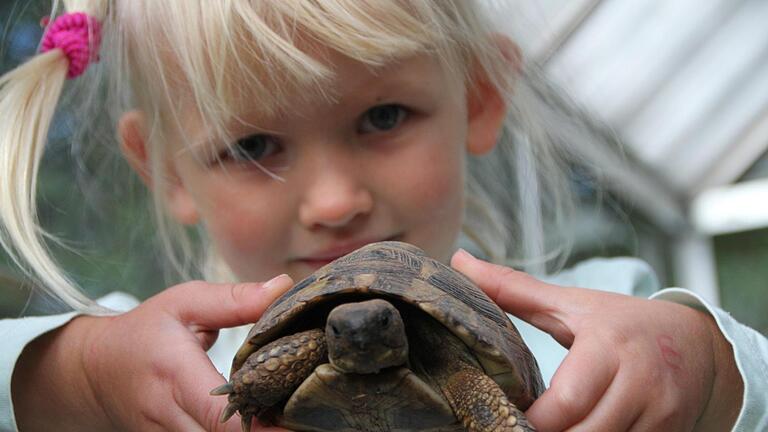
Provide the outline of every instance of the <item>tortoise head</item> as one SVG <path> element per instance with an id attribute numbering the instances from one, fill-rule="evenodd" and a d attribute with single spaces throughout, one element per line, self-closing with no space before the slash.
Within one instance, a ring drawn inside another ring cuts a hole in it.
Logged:
<path id="1" fill-rule="evenodd" d="M 376 373 L 387 367 L 405 364 L 408 356 L 408 345 L 404 325 L 399 312 L 393 305 L 381 298 L 362 302 L 342 304 L 334 308 L 328 316 L 325 330 L 330 363 L 341 372 L 350 373 Z"/>

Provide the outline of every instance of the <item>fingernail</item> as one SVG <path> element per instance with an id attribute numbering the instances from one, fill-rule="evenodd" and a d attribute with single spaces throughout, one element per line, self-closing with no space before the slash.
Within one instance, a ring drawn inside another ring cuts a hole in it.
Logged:
<path id="1" fill-rule="evenodd" d="M 282 286 L 292 279 L 286 274 L 281 274 L 264 283 L 263 286 L 264 289 L 269 290 Z"/>
<path id="2" fill-rule="evenodd" d="M 461 258 L 475 259 L 475 257 L 470 253 L 464 249 L 463 248 L 459 248 L 456 253 L 456 255 L 463 257 Z"/>

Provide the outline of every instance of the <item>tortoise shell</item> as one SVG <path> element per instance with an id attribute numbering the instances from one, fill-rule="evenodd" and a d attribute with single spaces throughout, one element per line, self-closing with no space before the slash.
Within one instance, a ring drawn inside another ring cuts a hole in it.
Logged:
<path id="1" fill-rule="evenodd" d="M 475 356 L 485 371 L 520 409 L 525 410 L 542 391 L 544 387 L 537 363 L 507 315 L 480 289 L 462 274 L 429 257 L 420 249 L 410 244 L 389 241 L 370 244 L 328 264 L 298 283 L 274 302 L 254 326 L 233 360 L 232 373 L 240 369 L 249 355 L 268 343 L 282 336 L 317 326 L 324 321 L 330 309 L 339 304 L 360 299 L 379 297 L 399 304 L 410 305 L 423 311 L 438 321 L 465 343 Z"/>

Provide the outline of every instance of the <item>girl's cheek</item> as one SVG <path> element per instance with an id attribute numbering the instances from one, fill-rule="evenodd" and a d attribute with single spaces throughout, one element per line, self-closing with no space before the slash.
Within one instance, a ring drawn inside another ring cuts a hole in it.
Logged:
<path id="1" fill-rule="evenodd" d="M 232 184 L 229 188 L 230 192 L 226 192 L 227 189 L 220 189 L 218 193 L 211 193 L 210 204 L 207 210 L 206 226 L 213 240 L 222 253 L 228 255 L 249 254 L 259 246 L 269 240 L 264 237 L 270 230 L 276 228 L 268 226 L 270 218 L 265 214 L 265 209 L 256 200 L 247 198 L 245 194 L 232 193 Z"/>
<path id="2" fill-rule="evenodd" d="M 427 252 L 438 259 L 445 260 L 449 258 L 460 230 L 463 216 L 464 188 L 463 158 L 460 153 L 440 152 L 431 151 L 413 159 L 416 163 L 407 170 L 408 174 L 398 178 L 400 196 L 392 198 L 401 200 L 400 210 L 404 213 L 415 240 L 419 241 Z"/>
<path id="3" fill-rule="evenodd" d="M 271 246 L 269 233 L 278 233 L 283 232 L 278 222 L 288 218 L 282 218 L 276 204 L 271 205 L 271 212 L 265 204 L 253 199 L 249 199 L 241 197 L 234 197 L 226 202 L 219 202 L 213 212 L 217 213 L 213 218 L 215 222 L 214 230 L 221 239 L 236 250 L 247 251 Z"/>
<path id="4" fill-rule="evenodd" d="M 463 195 L 463 184 L 464 178 L 463 167 L 463 157 L 459 151 L 452 152 L 446 151 L 426 151 L 419 160 L 418 165 L 411 169 L 414 178 L 409 180 L 414 196 L 414 201 L 430 205 L 425 208 L 440 212 L 455 211 L 457 206 L 461 206 Z M 434 149 L 443 146 L 445 142 L 432 144 L 429 148 Z"/>
<path id="5" fill-rule="evenodd" d="M 258 281 L 270 277 L 274 273 L 281 272 L 278 263 L 273 262 L 273 256 L 264 255 L 264 251 L 276 251 L 274 243 L 269 235 L 269 230 L 262 221 L 244 217 L 240 218 L 232 217 L 221 218 L 218 223 L 209 227 L 212 239 L 216 246 L 216 250 L 227 265 L 241 280 Z"/>
<path id="6" fill-rule="evenodd" d="M 412 188 L 413 197 L 410 200 L 419 207 L 419 214 L 431 213 L 431 217 L 449 217 L 461 209 L 462 188 L 460 183 L 456 181 L 456 178 L 441 172 L 426 173 L 434 176 L 430 178 L 422 179 L 423 182 Z"/>

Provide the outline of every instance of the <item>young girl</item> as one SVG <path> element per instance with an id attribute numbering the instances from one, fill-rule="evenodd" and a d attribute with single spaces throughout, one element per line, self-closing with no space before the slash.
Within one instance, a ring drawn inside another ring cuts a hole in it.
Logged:
<path id="1" fill-rule="evenodd" d="M 564 361 L 548 340 L 524 328 L 535 354 L 544 363 L 560 364 L 549 388 L 526 413 L 538 430 L 766 430 L 768 341 L 687 291 L 669 290 L 656 295 L 661 301 L 551 284 L 456 249 L 460 241 L 491 261 L 543 258 L 545 222 L 564 220 L 567 193 L 554 157 L 572 140 L 600 139 L 595 130 L 561 104 L 509 41 L 491 32 L 475 1 L 437 0 L 363 2 L 358 0 L 232 1 L 64 0 L 66 10 L 49 24 L 40 54 L 0 79 L 0 211 L 3 246 L 51 292 L 76 310 L 64 315 L 3 321 L 1 331 L 6 340 L 0 358 L 0 427 L 5 430 L 239 430 L 238 422 L 217 423 L 226 400 L 209 396 L 244 335 L 243 330 L 221 330 L 252 323 L 281 292 L 322 265 L 369 242 L 392 239 L 413 243 L 468 275 L 504 309 L 544 331 L 569 350 Z M 140 304 L 122 294 L 112 295 L 97 306 L 77 289 L 47 254 L 35 216 L 35 178 L 51 117 L 67 77 L 98 89 L 85 102 L 114 112 L 123 155 L 153 193 L 160 237 L 172 263 L 181 271 L 200 257 L 206 280 L 173 286 Z M 631 261 L 589 262 L 548 281 L 633 294 L 639 265 Z M 184 237 L 184 227 L 202 227 L 204 248 Z M 105 308 L 131 310 L 118 315 Z"/>

